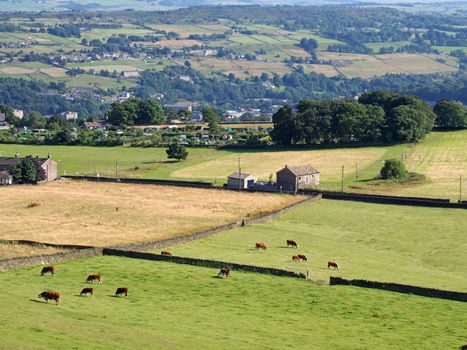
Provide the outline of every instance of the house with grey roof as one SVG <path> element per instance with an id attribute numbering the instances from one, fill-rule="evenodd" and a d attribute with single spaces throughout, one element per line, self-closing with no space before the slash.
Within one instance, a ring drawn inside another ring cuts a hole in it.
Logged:
<path id="1" fill-rule="evenodd" d="M 6 120 L 6 115 L 4 113 L 0 112 L 0 130 L 5 129 L 9 129 L 10 126 L 9 125 L 7 121 Z"/>
<path id="2" fill-rule="evenodd" d="M 23 159 L 18 156 L 13 157 L 0 157 L 0 185 L 11 185 L 13 181 L 11 174 L 11 169 L 15 166 L 20 164 Z M 57 170 L 57 164 L 49 155 L 47 158 L 31 157 L 32 161 L 39 167 L 43 169 L 45 176 L 44 182 L 48 182 L 56 180 L 58 175 Z"/>
<path id="3" fill-rule="evenodd" d="M 313 187 L 319 185 L 320 176 L 320 172 L 308 164 L 299 164 L 295 165 L 287 165 L 276 173 L 277 189 L 281 191 L 294 192 L 309 187 Z"/>
<path id="4" fill-rule="evenodd" d="M 257 178 L 250 174 L 240 172 L 234 172 L 228 176 L 228 180 L 227 187 L 235 189 L 246 189 L 253 188 L 253 187 L 257 180 Z"/>

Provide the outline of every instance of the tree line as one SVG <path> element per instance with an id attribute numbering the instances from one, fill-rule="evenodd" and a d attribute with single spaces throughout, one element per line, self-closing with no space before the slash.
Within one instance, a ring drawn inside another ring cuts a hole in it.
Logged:
<path id="1" fill-rule="evenodd" d="M 441 101 L 437 103 L 433 111 L 427 103 L 416 96 L 400 94 L 388 91 L 376 91 L 363 94 L 356 100 L 301 100 L 294 110 L 289 104 L 281 108 L 273 115 L 274 130 L 270 133 L 274 142 L 281 145 L 300 144 L 349 143 L 410 142 L 421 140 L 435 126 L 450 128 L 465 128 L 467 124 L 467 116 L 465 107 L 454 101 Z"/>

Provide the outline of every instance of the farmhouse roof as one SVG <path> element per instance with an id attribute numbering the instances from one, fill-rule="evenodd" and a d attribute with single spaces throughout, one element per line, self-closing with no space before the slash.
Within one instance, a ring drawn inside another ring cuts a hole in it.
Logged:
<path id="1" fill-rule="evenodd" d="M 18 157 L 0 157 L 0 171 L 8 171 L 14 166 L 20 163 L 21 163 L 22 158 Z M 41 165 L 45 163 L 49 158 L 42 158 L 34 157 L 31 159 L 39 165 Z"/>
<path id="2" fill-rule="evenodd" d="M 317 174 L 320 172 L 319 171 L 308 164 L 295 164 L 297 165 L 292 165 L 288 166 L 286 165 L 284 169 L 288 169 L 291 172 L 296 176 L 301 176 L 311 174 Z"/>
<path id="3" fill-rule="evenodd" d="M 252 175 L 245 173 L 243 173 L 235 172 L 231 174 L 227 177 L 229 178 L 238 179 L 245 179 L 249 177 L 250 176 Z"/>

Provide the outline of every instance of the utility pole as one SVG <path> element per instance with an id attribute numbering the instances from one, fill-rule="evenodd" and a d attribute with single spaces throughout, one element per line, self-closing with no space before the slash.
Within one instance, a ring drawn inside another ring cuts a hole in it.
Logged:
<path id="1" fill-rule="evenodd" d="M 96 157 L 94 152 L 93 156 L 94 158 L 94 164 L 95 176 L 97 176 L 97 172 L 96 161 Z"/>
<path id="2" fill-rule="evenodd" d="M 116 161 L 115 166 L 115 177 L 118 178 L 118 161 Z"/>
<path id="3" fill-rule="evenodd" d="M 344 177 L 345 169 L 344 165 L 342 165 L 341 180 L 341 192 L 344 192 Z"/>
<path id="4" fill-rule="evenodd" d="M 355 170 L 356 182 L 358 182 L 358 163 L 356 163 L 355 165 L 355 169 L 357 170 Z"/>
<path id="5" fill-rule="evenodd" d="M 239 191 L 243 190 L 242 189 L 242 185 L 241 172 L 240 157 L 238 157 L 238 167 L 239 183 Z"/>
<path id="6" fill-rule="evenodd" d="M 459 180 L 459 203 L 463 202 L 462 201 L 462 175 L 460 175 Z"/>

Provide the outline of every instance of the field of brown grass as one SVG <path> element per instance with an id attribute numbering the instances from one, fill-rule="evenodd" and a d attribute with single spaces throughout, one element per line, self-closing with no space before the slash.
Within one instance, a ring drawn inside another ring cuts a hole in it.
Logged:
<path id="1" fill-rule="evenodd" d="M 186 235 L 264 213 L 276 210 L 300 200 L 300 197 L 281 195 L 241 193 L 200 189 L 139 185 L 60 181 L 51 184 L 35 186 L 16 186 L 1 189 L 2 207 L 0 214 L 1 229 L 0 239 L 25 239 L 53 243 L 104 246 L 156 240 Z"/>
<path id="2" fill-rule="evenodd" d="M 202 45 L 202 42 L 195 40 L 186 39 L 182 39 L 180 40 L 162 40 L 155 43 L 155 45 L 163 47 L 167 47 L 173 49 L 178 49 L 186 47 L 191 47 L 197 45 Z"/>
<path id="3" fill-rule="evenodd" d="M 24 256 L 29 256 L 43 254 L 52 254 L 62 252 L 66 250 L 58 249 L 53 247 L 39 246 L 33 246 L 14 244 L 4 244 L 0 243 L 0 259 L 7 259 L 15 257 Z"/>

